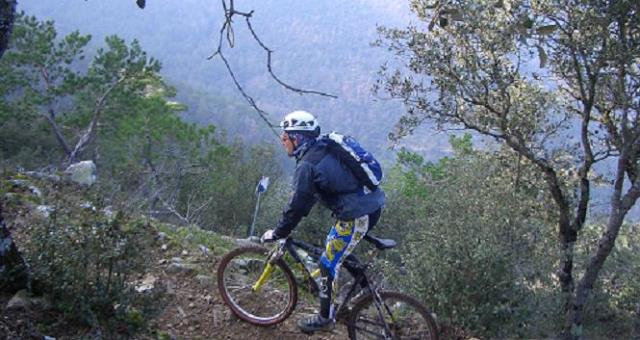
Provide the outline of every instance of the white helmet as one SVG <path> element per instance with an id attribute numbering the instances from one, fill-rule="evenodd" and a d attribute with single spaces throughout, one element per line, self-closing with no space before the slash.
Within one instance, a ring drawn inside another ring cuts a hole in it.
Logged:
<path id="1" fill-rule="evenodd" d="M 305 111 L 298 110 L 289 113 L 286 115 L 280 125 L 284 131 L 303 131 L 314 132 L 319 134 L 320 130 L 319 123 L 317 119 L 310 113 Z"/>

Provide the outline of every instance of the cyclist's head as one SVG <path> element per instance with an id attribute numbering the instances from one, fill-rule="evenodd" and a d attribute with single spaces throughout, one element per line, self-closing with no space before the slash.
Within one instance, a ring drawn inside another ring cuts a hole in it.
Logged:
<path id="1" fill-rule="evenodd" d="M 302 133 L 300 134 L 316 137 L 320 134 L 320 128 L 318 120 L 310 113 L 302 110 L 299 110 L 288 113 L 284 118 L 280 125 L 284 132 L 290 133 L 291 132 Z"/>
<path id="2" fill-rule="evenodd" d="M 299 110 L 288 113 L 284 118 L 280 125 L 283 131 L 281 138 L 282 143 L 286 150 L 289 156 L 293 156 L 296 150 L 303 145 L 319 136 L 320 132 L 320 127 L 317 119 L 309 112 Z"/>

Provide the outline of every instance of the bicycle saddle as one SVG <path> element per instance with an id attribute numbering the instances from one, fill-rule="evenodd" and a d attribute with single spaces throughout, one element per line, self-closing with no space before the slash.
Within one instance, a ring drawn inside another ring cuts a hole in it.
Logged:
<path id="1" fill-rule="evenodd" d="M 390 239 L 384 239 L 369 235 L 364 235 L 364 239 L 373 244 L 377 249 L 381 250 L 390 249 L 396 246 L 396 242 L 394 240 Z"/>

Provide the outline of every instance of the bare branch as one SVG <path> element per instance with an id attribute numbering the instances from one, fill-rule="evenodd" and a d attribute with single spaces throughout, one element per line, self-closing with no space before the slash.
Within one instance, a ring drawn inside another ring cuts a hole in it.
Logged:
<path id="1" fill-rule="evenodd" d="M 252 107 L 256 110 L 260 117 L 270 128 L 274 133 L 277 138 L 279 138 L 279 134 L 275 128 L 276 125 L 273 124 L 269 121 L 268 116 L 269 114 L 265 111 L 258 107 L 254 99 L 246 93 L 236 78 L 227 60 L 224 56 L 220 50 L 217 55 L 223 60 L 228 72 L 237 88 L 242 95 Z"/>
<path id="2" fill-rule="evenodd" d="M 234 4 L 234 0 L 230 0 L 227 7 L 227 0 L 222 0 L 222 4 L 225 14 L 225 21 L 220 30 L 220 34 L 217 49 L 206 59 L 210 60 L 215 57 L 219 57 L 223 62 L 237 89 L 253 109 L 257 112 L 260 117 L 274 133 L 278 137 L 280 136 L 275 128 L 277 125 L 272 124 L 268 119 L 269 114 L 258 106 L 253 97 L 249 96 L 237 79 L 228 61 L 225 57 L 222 50 L 222 42 L 226 32 L 226 37 L 230 47 L 234 48 L 234 36 L 232 24 L 233 15 L 238 15 L 244 17 L 248 27 L 254 39 L 267 54 L 267 69 L 272 78 L 279 84 L 288 90 L 301 94 L 313 94 L 333 98 L 337 98 L 337 96 L 314 90 L 306 90 L 294 87 L 282 81 L 273 71 L 271 62 L 273 51 L 266 46 L 257 35 L 251 24 L 250 20 L 254 11 L 246 12 L 242 12 L 235 10 Z"/>
<path id="3" fill-rule="evenodd" d="M 300 94 L 315 94 L 332 98 L 337 98 L 336 95 L 329 94 L 313 90 L 305 90 L 293 87 L 285 83 L 278 78 L 274 73 L 272 69 L 271 61 L 272 53 L 274 52 L 264 45 L 255 32 L 251 24 L 249 14 L 246 18 L 247 25 L 250 31 L 254 38 L 258 43 L 267 53 L 267 67 L 270 74 L 277 82 L 288 90 L 296 92 Z"/>

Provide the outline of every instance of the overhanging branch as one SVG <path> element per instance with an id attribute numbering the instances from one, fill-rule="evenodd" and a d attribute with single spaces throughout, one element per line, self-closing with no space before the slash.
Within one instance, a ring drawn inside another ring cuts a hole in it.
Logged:
<path id="1" fill-rule="evenodd" d="M 207 58 L 209 60 L 217 56 L 222 60 L 237 89 L 253 109 L 257 112 L 260 117 L 274 133 L 278 138 L 279 134 L 275 128 L 277 125 L 272 124 L 268 118 L 269 114 L 258 106 L 256 102 L 244 89 L 236 77 L 228 61 L 225 57 L 222 48 L 225 37 L 231 48 L 234 48 L 235 38 L 232 24 L 232 20 L 235 15 L 244 17 L 248 28 L 254 39 L 267 54 L 267 69 L 272 78 L 279 84 L 288 90 L 301 94 L 313 94 L 333 98 L 337 98 L 337 96 L 319 91 L 301 89 L 290 85 L 281 80 L 274 72 L 271 64 L 273 51 L 264 44 L 258 36 L 253 28 L 250 20 L 254 12 L 242 12 L 235 10 L 234 0 L 228 0 L 229 4 L 227 6 L 227 0 L 221 0 L 225 14 L 225 21 L 220 30 L 218 46 L 214 53 Z"/>

